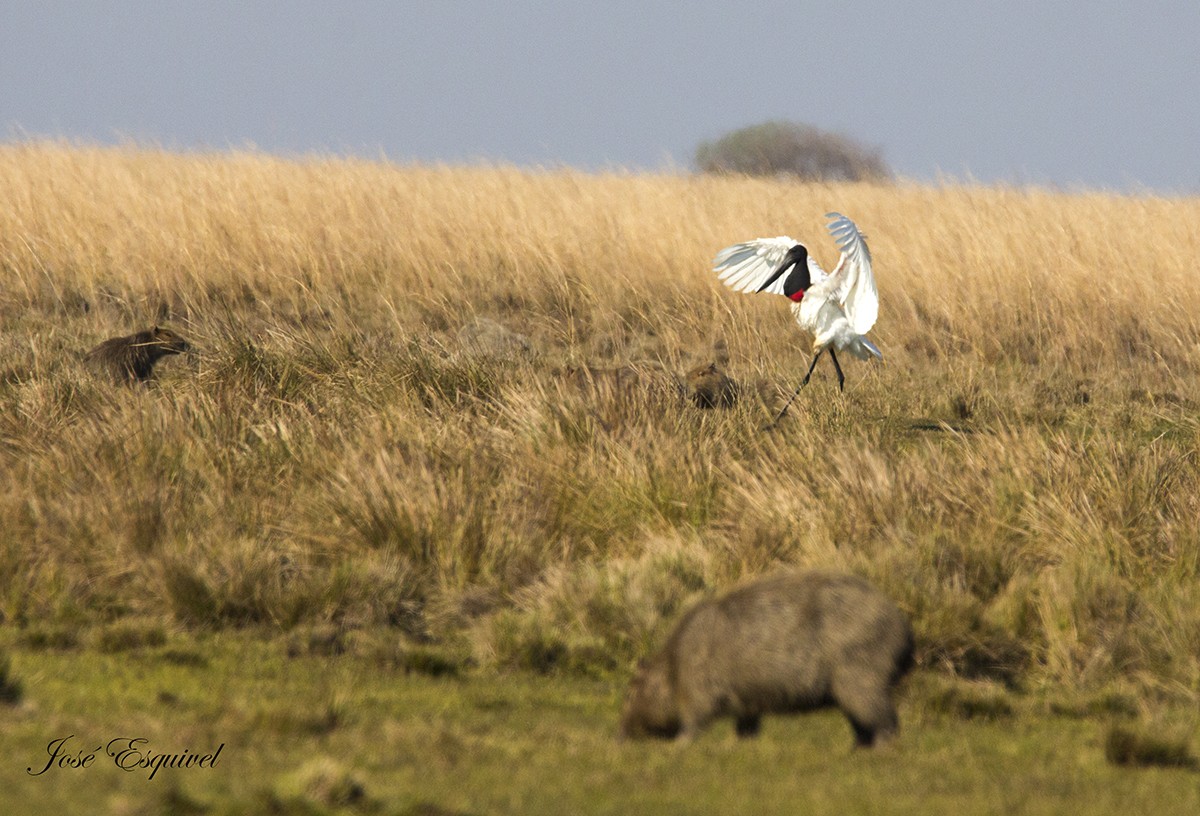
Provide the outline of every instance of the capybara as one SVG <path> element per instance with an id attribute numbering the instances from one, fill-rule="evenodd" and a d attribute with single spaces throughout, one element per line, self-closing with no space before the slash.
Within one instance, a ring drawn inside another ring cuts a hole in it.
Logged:
<path id="1" fill-rule="evenodd" d="M 738 384 L 722 371 L 714 361 L 695 367 L 687 372 L 685 379 L 692 402 L 700 408 L 709 409 L 717 407 L 729 407 L 735 404 L 738 396 Z"/>
<path id="2" fill-rule="evenodd" d="M 125 336 L 108 339 L 88 352 L 85 359 L 121 382 L 146 382 L 152 377 L 155 364 L 164 356 L 188 352 L 192 346 L 174 331 L 156 325 L 148 330 Z"/>
<path id="3" fill-rule="evenodd" d="M 739 737 L 755 736 L 763 714 L 795 712 L 836 705 L 849 718 L 858 746 L 869 746 L 894 734 L 899 724 L 891 696 L 893 687 L 912 665 L 913 638 L 908 619 L 889 598 L 860 577 L 825 572 L 782 573 L 754 581 L 719 598 L 701 602 L 683 615 L 663 649 L 640 665 L 627 694 L 620 725 L 621 736 L 691 739 L 715 717 L 733 717 Z"/>

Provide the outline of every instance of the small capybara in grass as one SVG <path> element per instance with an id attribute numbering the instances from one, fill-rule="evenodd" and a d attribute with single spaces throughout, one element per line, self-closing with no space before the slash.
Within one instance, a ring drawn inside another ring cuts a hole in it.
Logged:
<path id="1" fill-rule="evenodd" d="M 700 408 L 731 407 L 736 402 L 739 390 L 737 383 L 722 371 L 714 361 L 695 367 L 687 372 L 685 379 L 692 402 Z"/>
<path id="2" fill-rule="evenodd" d="M 125 336 L 108 339 L 88 352 L 85 359 L 120 382 L 145 382 L 152 378 L 154 365 L 163 357 L 188 352 L 192 346 L 174 331 L 156 325 L 148 330 Z"/>
<path id="3" fill-rule="evenodd" d="M 620 725 L 621 736 L 691 739 L 715 717 L 733 717 L 739 737 L 755 736 L 763 714 L 795 712 L 836 705 L 849 718 L 858 746 L 869 746 L 896 733 L 898 722 L 891 695 L 894 684 L 911 668 L 913 637 L 907 618 L 888 597 L 860 577 L 822 572 L 780 574 L 755 581 L 716 599 L 702 602 L 683 615 L 663 649 L 640 665 L 627 694 Z"/>

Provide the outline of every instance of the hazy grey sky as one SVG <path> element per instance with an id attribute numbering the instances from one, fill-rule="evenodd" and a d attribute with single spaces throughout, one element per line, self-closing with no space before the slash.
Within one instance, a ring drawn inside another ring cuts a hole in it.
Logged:
<path id="1" fill-rule="evenodd" d="M 449 163 L 478 160 L 588 168 L 689 166 L 697 142 L 766 119 L 789 119 L 837 130 L 881 148 L 900 175 L 927 180 L 938 175 L 1075 187 L 1200 192 L 1200 0 L 1009 0 L 1003 3 L 884 0 L 838 2 L 696 0 L 577 2 L 517 0 L 310 2 L 121 2 L 0 0 L 0 125 L 5 137 L 56 136 L 106 143 L 127 138 L 177 148 L 246 146 L 279 153 L 319 151 Z"/>

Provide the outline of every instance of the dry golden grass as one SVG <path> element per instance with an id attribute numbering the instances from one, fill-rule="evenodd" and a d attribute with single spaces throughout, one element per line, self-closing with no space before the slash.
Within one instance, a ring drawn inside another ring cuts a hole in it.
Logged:
<path id="1" fill-rule="evenodd" d="M 484 664 L 587 671 L 624 668 L 695 594 L 783 564 L 845 568 L 873 578 L 915 616 L 923 665 L 1023 688 L 1134 688 L 1145 698 L 1200 698 L 1200 294 L 1194 262 L 1200 251 L 1200 200 L 963 187 L 817 185 L 751 180 L 471 168 L 403 167 L 360 161 L 205 155 L 32 143 L 0 146 L 0 564 L 0 622 L 70 626 L 129 617 L 193 627 L 334 622 L 343 627 L 397 626 L 408 637 L 458 645 Z M 788 234 L 804 239 L 827 267 L 835 261 L 822 214 L 844 211 L 869 234 L 881 294 L 880 365 L 849 364 L 844 397 L 824 366 L 777 433 L 759 433 L 776 399 L 746 399 L 728 411 L 700 411 L 678 394 L 677 377 L 727 344 L 731 376 L 769 394 L 793 388 L 810 353 L 784 302 L 729 293 L 707 269 L 716 249 L 747 237 Z M 102 339 L 166 321 L 201 349 L 197 357 L 165 360 L 154 388 L 116 388 L 89 375 L 79 356 Z M 482 318 L 522 335 L 525 341 L 469 343 Z M 569 366 L 636 370 L 580 384 Z"/>

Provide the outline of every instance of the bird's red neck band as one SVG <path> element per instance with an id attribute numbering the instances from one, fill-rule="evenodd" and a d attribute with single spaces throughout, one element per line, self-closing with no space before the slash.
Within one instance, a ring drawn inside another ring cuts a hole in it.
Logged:
<path id="1" fill-rule="evenodd" d="M 804 290 L 799 290 L 788 297 L 791 300 L 797 303 L 801 301 L 805 294 Z"/>

